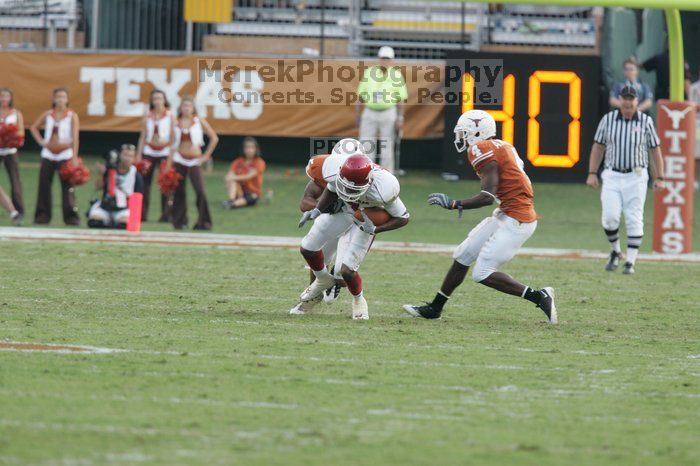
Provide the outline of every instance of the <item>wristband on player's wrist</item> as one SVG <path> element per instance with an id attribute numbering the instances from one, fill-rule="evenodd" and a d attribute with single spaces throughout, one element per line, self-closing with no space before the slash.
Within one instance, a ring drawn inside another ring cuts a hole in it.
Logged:
<path id="1" fill-rule="evenodd" d="M 589 173 L 587 174 L 592 175 L 596 175 L 598 174 L 597 171 L 589 171 Z"/>

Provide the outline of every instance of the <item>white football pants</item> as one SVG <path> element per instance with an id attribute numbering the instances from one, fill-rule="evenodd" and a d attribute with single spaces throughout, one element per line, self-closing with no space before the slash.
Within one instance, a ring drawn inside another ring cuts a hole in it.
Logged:
<path id="1" fill-rule="evenodd" d="M 606 169 L 601 173 L 602 185 L 601 193 L 602 215 L 602 225 L 605 230 L 615 230 L 619 229 L 622 214 L 624 214 L 627 234 L 628 236 L 639 237 L 643 236 L 643 215 L 648 183 L 648 174 L 645 168 L 639 174 L 635 171 L 628 173 L 621 173 Z"/>
<path id="2" fill-rule="evenodd" d="M 453 254 L 454 260 L 465 266 L 469 266 L 476 261 L 472 274 L 473 279 L 476 283 L 482 281 L 512 259 L 520 248 L 536 229 L 537 221 L 526 223 L 522 223 L 500 211 L 500 209 L 496 209 L 491 217 L 484 219 L 474 228 L 470 232 L 468 236 L 456 249 Z"/>

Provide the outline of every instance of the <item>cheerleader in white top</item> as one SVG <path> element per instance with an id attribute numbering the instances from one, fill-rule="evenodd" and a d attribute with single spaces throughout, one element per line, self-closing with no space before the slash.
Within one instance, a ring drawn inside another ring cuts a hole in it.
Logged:
<path id="1" fill-rule="evenodd" d="M 144 191 L 142 213 L 142 221 L 146 222 L 149 210 L 151 187 L 155 172 L 160 166 L 161 161 L 166 160 L 170 154 L 171 145 L 173 140 L 174 117 L 170 109 L 170 105 L 164 92 L 156 89 L 150 93 L 149 112 L 144 119 L 137 147 L 137 162 L 145 159 L 151 162 L 150 169 L 144 175 Z M 161 194 L 161 215 L 158 222 L 169 222 L 171 217 L 168 196 Z"/>
<path id="2" fill-rule="evenodd" d="M 51 222 L 52 208 L 52 182 L 54 174 L 65 163 L 78 164 L 79 134 L 79 120 L 77 114 L 68 107 L 68 91 L 64 88 L 58 88 L 53 91 L 53 98 L 52 109 L 45 112 L 31 126 L 30 131 L 37 144 L 42 147 L 38 194 L 34 222 L 38 224 L 47 224 Z M 79 225 L 78 209 L 75 204 L 74 188 L 70 184 L 59 177 L 61 185 L 63 219 L 66 225 Z M 39 131 L 40 127 L 44 128 L 43 136 Z"/>
<path id="3" fill-rule="evenodd" d="M 8 88 L 0 88 L 0 133 L 5 134 L 10 130 L 15 131 L 16 135 L 13 139 L 17 142 L 13 144 L 5 140 L 0 143 L 0 163 L 4 163 L 10 181 L 11 189 L 11 213 L 13 222 L 17 225 L 21 224 L 24 213 L 24 207 L 21 183 L 19 174 L 18 157 L 18 142 L 23 140 L 25 131 L 23 116 L 21 112 L 14 107 L 13 92 Z M 5 200 L 2 205 L 6 205 Z"/>
<path id="4" fill-rule="evenodd" d="M 211 230 L 212 222 L 206 196 L 201 166 L 211 159 L 213 151 L 218 143 L 218 137 L 207 121 L 203 118 L 198 118 L 193 97 L 184 97 L 178 111 L 178 117 L 175 127 L 172 155 L 168 165 L 173 164 L 176 171 L 183 177 L 174 194 L 173 209 L 173 224 L 176 229 L 184 229 L 188 226 L 186 192 L 186 179 L 190 179 L 196 195 L 196 204 L 198 211 L 198 218 L 193 228 L 197 230 Z M 204 143 L 204 134 L 209 140 L 203 153 L 202 149 Z"/>

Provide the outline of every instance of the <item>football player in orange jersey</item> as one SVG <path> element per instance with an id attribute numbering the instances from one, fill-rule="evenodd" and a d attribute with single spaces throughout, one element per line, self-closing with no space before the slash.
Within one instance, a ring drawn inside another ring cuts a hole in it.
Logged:
<path id="1" fill-rule="evenodd" d="M 452 293 L 463 281 L 470 266 L 475 262 L 472 274 L 474 281 L 508 294 L 522 297 L 532 302 L 545 313 L 550 323 L 557 324 L 557 315 L 554 299 L 554 291 L 550 286 L 537 290 L 522 284 L 498 269 L 512 259 L 522 245 L 535 231 L 538 217 L 534 209 L 532 184 L 523 169 L 523 163 L 512 145 L 496 138 L 496 124 L 492 116 L 482 110 L 470 110 L 462 115 L 455 126 L 455 145 L 458 152 L 467 151 L 469 161 L 481 180 L 481 191 L 475 196 L 462 200 L 451 199 L 446 194 L 434 193 L 429 195 L 428 202 L 449 210 L 458 209 L 460 217 L 462 209 L 474 209 L 498 203 L 492 215 L 479 223 L 456 249 L 453 255 L 454 261 L 433 301 L 422 306 L 404 305 L 404 310 L 412 316 L 433 319 L 440 318 L 444 305 Z"/>

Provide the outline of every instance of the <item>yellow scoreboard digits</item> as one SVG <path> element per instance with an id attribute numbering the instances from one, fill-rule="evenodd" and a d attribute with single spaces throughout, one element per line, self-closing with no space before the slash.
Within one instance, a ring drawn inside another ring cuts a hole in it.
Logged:
<path id="1" fill-rule="evenodd" d="M 529 77 L 528 110 L 527 158 L 534 166 L 568 168 L 573 167 L 580 159 L 580 140 L 581 92 L 581 80 L 576 73 L 569 71 L 536 71 Z M 568 113 L 572 120 L 568 126 L 567 154 L 557 155 L 550 155 L 540 154 L 540 124 L 536 118 L 540 114 L 541 94 L 541 83 L 568 84 L 569 88 Z"/>
<path id="2" fill-rule="evenodd" d="M 491 110 L 485 109 L 496 121 L 502 123 L 502 140 L 512 144 L 514 140 L 514 125 L 515 103 L 515 75 L 509 74 L 504 78 L 503 87 L 503 101 L 502 110 Z M 462 113 L 470 110 L 474 108 L 474 84 L 473 79 L 470 73 L 464 73 L 462 81 Z"/>
<path id="3" fill-rule="evenodd" d="M 580 124 L 581 110 L 581 78 L 573 71 L 547 71 L 537 70 L 529 77 L 527 140 L 527 158 L 535 166 L 544 167 L 571 168 L 580 160 L 580 146 L 581 128 Z M 568 99 L 568 113 L 572 120 L 568 126 L 567 154 L 540 154 L 540 124 L 537 120 L 541 107 L 541 91 L 542 83 L 567 84 L 569 88 Z M 503 86 L 503 101 L 501 110 L 495 110 L 483 109 L 493 116 L 496 121 L 502 123 L 502 139 L 512 145 L 514 140 L 515 90 L 516 77 L 512 74 L 508 74 L 504 79 Z M 465 73 L 462 77 L 462 96 L 461 109 L 462 113 L 474 109 L 474 94 L 475 86 L 471 73 Z"/>

